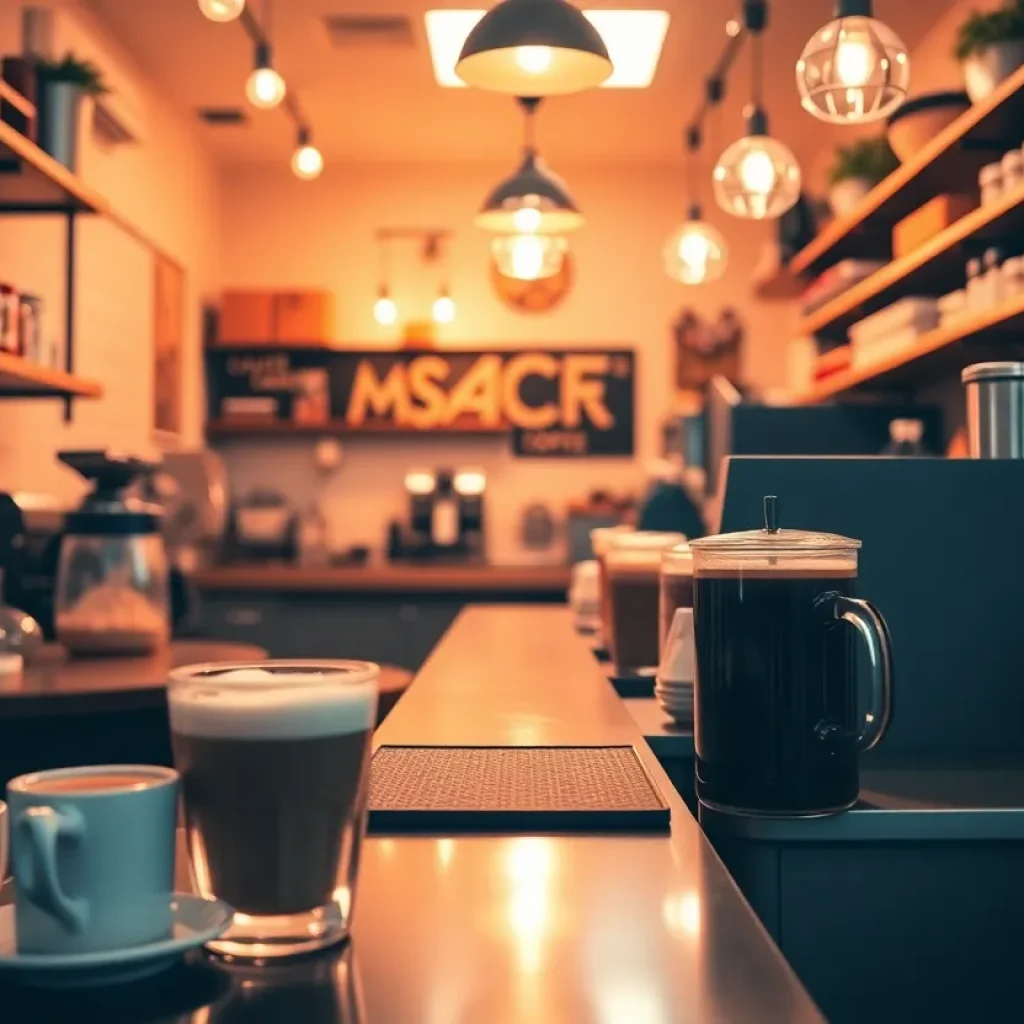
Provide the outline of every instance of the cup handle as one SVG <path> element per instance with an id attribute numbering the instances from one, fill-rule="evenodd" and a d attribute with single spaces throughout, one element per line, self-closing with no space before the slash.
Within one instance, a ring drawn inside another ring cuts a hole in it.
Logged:
<path id="1" fill-rule="evenodd" d="M 853 626 L 864 640 L 868 650 L 871 678 L 871 699 L 864 726 L 856 740 L 858 750 L 865 751 L 872 749 L 883 737 L 890 723 L 892 712 L 892 645 L 888 628 L 883 618 L 876 608 L 866 600 L 836 594 L 834 608 L 835 617 Z"/>
<path id="2" fill-rule="evenodd" d="M 14 867 L 17 886 L 29 901 L 58 920 L 65 929 L 72 933 L 81 933 L 88 923 L 88 904 L 85 899 L 68 897 L 64 892 L 58 876 L 57 863 L 57 844 L 59 837 L 64 836 L 80 843 L 84 835 L 84 820 L 76 809 L 68 808 L 60 812 L 49 806 L 34 806 L 26 809 L 19 816 L 16 824 L 21 842 L 13 843 Z"/>

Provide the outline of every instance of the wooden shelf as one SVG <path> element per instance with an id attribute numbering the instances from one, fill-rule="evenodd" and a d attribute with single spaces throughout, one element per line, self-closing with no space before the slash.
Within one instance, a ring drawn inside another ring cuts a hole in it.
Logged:
<path id="1" fill-rule="evenodd" d="M 1019 237 L 1024 230 L 1024 185 L 992 204 L 977 208 L 934 236 L 913 252 L 892 262 L 851 287 L 802 320 L 799 329 L 801 334 L 834 339 L 845 338 L 847 330 L 852 324 L 907 295 L 939 296 L 965 285 L 966 245 L 979 250 L 1002 239 Z"/>
<path id="2" fill-rule="evenodd" d="M 762 301 L 781 301 L 799 298 L 806 287 L 806 283 L 786 266 L 781 266 L 768 275 L 753 282 L 753 293 L 756 298 Z"/>
<path id="3" fill-rule="evenodd" d="M 977 173 L 981 166 L 999 159 L 1004 152 L 1020 144 L 1024 119 L 1024 70 L 1023 66 L 1002 83 L 985 101 L 975 104 L 872 190 L 853 211 L 832 221 L 789 264 L 794 273 L 819 273 L 831 264 L 848 257 L 878 257 L 890 251 L 892 226 L 934 196 L 943 193 L 977 193 Z"/>
<path id="4" fill-rule="evenodd" d="M 502 435 L 511 432 L 508 427 L 466 429 L 457 427 L 443 428 L 433 428 L 417 431 L 385 425 L 377 426 L 353 427 L 343 421 L 334 421 L 323 424 L 304 424 L 288 422 L 252 422 L 225 420 L 209 420 L 206 426 L 207 438 L 290 436 L 316 436 L 339 435 L 362 436 L 392 436 L 399 434 L 404 437 L 449 435 L 456 436 Z"/>
<path id="5" fill-rule="evenodd" d="M 107 213 L 107 205 L 101 196 L 88 187 L 70 171 L 44 152 L 34 143 L 8 124 L 0 122 L 0 212 L 38 212 L 77 211 L 93 213 Z"/>
<path id="6" fill-rule="evenodd" d="M 35 104 L 5 81 L 0 78 L 0 100 L 8 103 L 26 118 L 31 119 L 36 118 L 37 110 Z"/>
<path id="7" fill-rule="evenodd" d="M 65 372 L 36 365 L 20 357 L 6 353 L 0 353 L 0 397 L 69 397 L 98 398 L 102 396 L 103 390 L 100 384 Z"/>
<path id="8" fill-rule="evenodd" d="M 867 366 L 851 367 L 825 379 L 794 399 L 792 405 L 810 405 L 856 389 L 869 390 L 905 386 L 909 380 L 916 386 L 974 362 L 996 359 L 1024 358 L 1024 343 L 1021 339 L 1021 331 L 1024 326 L 1024 296 L 1019 296 L 986 312 L 965 317 L 951 324 L 923 333 L 911 349 L 901 351 Z"/>

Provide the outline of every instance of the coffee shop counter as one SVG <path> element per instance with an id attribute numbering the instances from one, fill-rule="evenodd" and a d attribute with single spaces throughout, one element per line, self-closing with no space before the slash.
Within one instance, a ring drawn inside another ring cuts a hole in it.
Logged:
<path id="1" fill-rule="evenodd" d="M 442 640 L 403 699 L 375 735 L 375 746 L 633 746 L 670 807 L 670 828 L 667 832 L 558 835 L 376 835 L 367 842 L 362 866 L 354 946 L 368 1021 L 470 1020 L 505 1021 L 713 1022 L 821 1021 L 817 1009 L 740 894 L 584 642 L 574 635 L 569 610 L 526 606 L 469 607 Z"/>
<path id="2" fill-rule="evenodd" d="M 463 608 L 470 603 L 522 602 L 551 604 L 565 602 L 570 570 L 564 565 L 385 564 L 339 567 L 298 566 L 280 563 L 224 565 L 206 568 L 193 575 L 199 596 L 196 630 L 202 636 L 265 646 L 274 657 L 354 657 L 418 670 Z"/>

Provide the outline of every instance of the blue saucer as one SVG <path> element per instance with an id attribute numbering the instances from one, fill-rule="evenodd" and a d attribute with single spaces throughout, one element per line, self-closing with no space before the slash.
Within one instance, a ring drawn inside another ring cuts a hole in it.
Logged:
<path id="1" fill-rule="evenodd" d="M 124 949 L 74 954 L 30 954 L 17 952 L 14 905 L 0 906 L 0 980 L 28 986 L 55 988 L 93 987 L 132 981 L 153 975 L 170 967 L 186 952 L 218 937 L 226 931 L 232 920 L 233 910 L 220 900 L 208 900 L 190 894 L 176 893 L 171 900 L 172 923 L 171 937 L 156 942 Z"/>

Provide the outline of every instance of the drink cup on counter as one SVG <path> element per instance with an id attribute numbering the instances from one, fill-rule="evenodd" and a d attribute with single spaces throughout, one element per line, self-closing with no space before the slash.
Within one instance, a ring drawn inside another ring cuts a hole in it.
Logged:
<path id="1" fill-rule="evenodd" d="M 693 609 L 693 555 L 689 545 L 685 543 L 673 547 L 665 551 L 662 556 L 659 580 L 659 655 L 664 654 L 665 644 L 676 611 L 681 608 Z"/>
<path id="2" fill-rule="evenodd" d="M 588 638 L 594 647 L 602 646 L 603 642 L 600 625 L 600 596 L 599 567 L 596 560 L 586 560 L 573 564 L 569 600 L 569 604 L 573 613 L 575 629 L 579 634 Z"/>
<path id="3" fill-rule="evenodd" d="M 685 542 L 685 536 L 679 533 L 646 531 L 632 531 L 614 537 L 605 557 L 609 616 L 608 647 L 617 674 L 621 676 L 654 674 L 659 660 L 659 581 L 662 557 L 665 550 Z"/>
<path id="4" fill-rule="evenodd" d="M 229 931 L 207 948 L 227 956 L 263 959 L 309 952 L 341 941 L 349 934 L 356 890 L 359 851 L 365 828 L 370 740 L 376 717 L 379 667 L 363 661 L 300 661 L 192 666 L 173 671 L 168 693 L 174 760 L 181 773 L 187 842 L 194 883 L 202 896 L 221 898 L 237 911 Z"/>
<path id="5" fill-rule="evenodd" d="M 619 524 L 614 526 L 596 528 L 590 531 L 591 546 L 594 558 L 598 565 L 598 577 L 600 612 L 600 628 L 603 642 L 607 647 L 610 630 L 610 610 L 606 570 L 606 555 L 615 536 L 634 531 L 634 527 L 627 524 Z"/>

